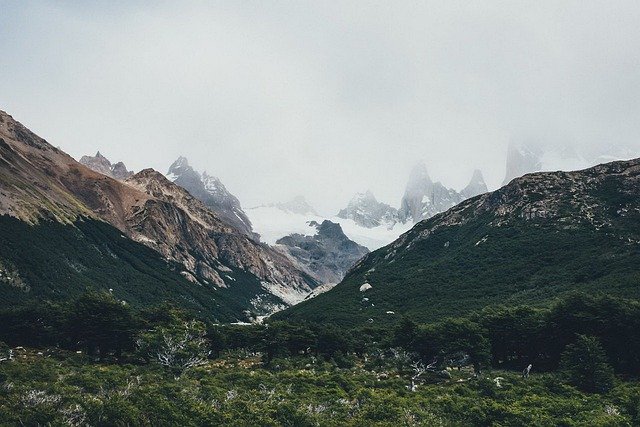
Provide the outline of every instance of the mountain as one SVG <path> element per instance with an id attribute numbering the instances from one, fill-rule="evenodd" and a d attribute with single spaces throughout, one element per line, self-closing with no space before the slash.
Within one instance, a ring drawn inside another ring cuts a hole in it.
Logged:
<path id="1" fill-rule="evenodd" d="M 506 173 L 503 181 L 503 185 L 507 184 L 513 179 L 528 173 L 537 172 L 542 170 L 542 164 L 541 160 L 542 152 L 538 149 L 533 149 L 526 146 L 510 143 L 507 150 L 506 167 Z"/>
<path id="2" fill-rule="evenodd" d="M 124 180 L 133 175 L 133 171 L 128 171 L 123 162 L 112 163 L 98 151 L 95 156 L 82 156 L 79 162 L 84 165 L 95 171 L 119 180 Z"/>
<path id="3" fill-rule="evenodd" d="M 606 293 L 636 298 L 640 296 L 640 159 L 610 163 L 575 172 L 551 172 L 530 174 L 517 178 L 498 190 L 469 199 L 449 210 L 419 223 L 393 243 L 366 256 L 348 273 L 343 281 L 331 290 L 285 311 L 275 318 L 354 324 L 366 322 L 383 323 L 392 315 L 406 315 L 424 321 L 465 314 L 491 305 L 547 304 L 555 298 L 575 290 Z"/>
<path id="4" fill-rule="evenodd" d="M 67 284 L 70 280 L 92 286 L 106 286 L 95 277 L 107 277 L 120 267 L 131 273 L 120 281 L 128 293 L 136 293 L 135 287 L 139 282 L 152 283 L 159 277 L 167 277 L 157 282 L 155 294 L 146 296 L 151 302 L 163 295 L 176 295 L 175 303 L 194 304 L 194 293 L 202 294 L 200 307 L 216 318 L 216 306 L 225 306 L 224 311 L 236 319 L 247 319 L 247 312 L 263 315 L 302 300 L 318 283 L 283 254 L 250 238 L 226 223 L 200 201 L 153 170 L 146 169 L 122 182 L 87 168 L 34 134 L 4 112 L 0 112 L 0 214 L 8 226 L 22 231 L 13 239 L 0 239 L 1 262 L 12 277 L 29 277 L 22 288 L 30 291 L 20 295 L 26 299 L 37 296 L 62 297 L 68 294 Z M 55 252 L 57 246 L 50 246 L 52 242 L 60 241 L 59 253 L 41 253 L 39 258 L 54 270 L 67 272 L 63 275 L 47 273 L 47 269 L 29 269 L 29 256 L 27 251 L 19 258 L 14 247 L 26 241 L 35 243 L 34 253 L 46 247 Z M 107 263 L 111 267 L 97 275 L 97 259 L 107 256 L 121 261 Z M 114 249 L 114 236 L 127 247 L 126 254 Z M 51 240 L 40 242 L 38 236 L 45 236 L 53 229 Z M 110 236 L 103 247 L 98 238 L 101 234 Z M 67 260 L 58 266 L 51 262 L 56 259 Z M 0 291 L 15 294 L 15 290 L 4 287 Z M 86 263 L 73 261 L 91 256 Z M 12 221 L 19 221 L 20 226 L 12 225 Z M 138 294 L 138 302 L 145 298 Z M 144 259 L 154 259 L 151 264 Z"/>
<path id="5" fill-rule="evenodd" d="M 391 230 L 398 221 L 398 213 L 396 209 L 386 204 L 377 201 L 371 190 L 364 193 L 358 193 L 352 198 L 347 207 L 339 212 L 337 216 L 340 218 L 353 220 L 357 224 L 366 228 L 373 228 L 383 225 Z"/>
<path id="6" fill-rule="evenodd" d="M 594 151 L 584 147 L 581 148 L 563 143 L 543 142 L 536 140 L 527 142 L 514 141 L 509 144 L 506 163 L 506 173 L 503 185 L 515 178 L 528 173 L 543 171 L 574 170 L 587 168 L 601 163 L 624 159 L 630 159 L 638 156 L 638 151 L 612 146 L 603 151 Z"/>
<path id="7" fill-rule="evenodd" d="M 481 171 L 476 169 L 473 173 L 471 180 L 465 188 L 461 190 L 460 194 L 463 199 L 471 198 L 484 193 L 488 192 L 488 189 Z"/>
<path id="8" fill-rule="evenodd" d="M 205 171 L 201 174 L 192 168 L 185 157 L 179 157 L 170 167 L 167 174 L 168 179 L 186 190 L 216 213 L 218 217 L 230 225 L 241 231 L 251 238 L 258 240 L 260 237 L 253 232 L 251 222 L 243 210 L 237 197 L 230 193 L 218 178 L 208 175 Z"/>
<path id="9" fill-rule="evenodd" d="M 331 283 L 338 283 L 347 271 L 363 256 L 370 252 L 366 247 L 359 245 L 348 238 L 338 224 L 325 219 L 321 224 L 315 221 L 309 221 L 309 227 L 315 230 L 314 235 L 293 234 L 279 239 L 276 243 L 301 265 L 324 284 Z"/>
<path id="10" fill-rule="evenodd" d="M 415 223 L 427 218 L 431 217 L 452 207 L 464 199 L 463 197 L 453 189 L 449 189 L 439 182 L 433 182 L 430 178 L 424 163 L 420 163 L 415 166 L 410 175 L 401 204 L 398 214 L 400 222 L 407 222 L 411 221 Z"/>
<path id="11" fill-rule="evenodd" d="M 371 228 L 366 227 L 350 218 L 346 219 L 335 216 L 320 216 L 312 207 L 300 209 L 295 208 L 296 202 L 289 202 L 268 204 L 247 209 L 247 214 L 250 218 L 255 230 L 259 233 L 263 242 L 273 245 L 281 238 L 293 234 L 309 235 L 309 222 L 315 221 L 320 224 L 325 220 L 340 224 L 341 228 L 346 236 L 358 244 L 372 250 L 376 249 L 393 241 L 403 232 L 409 229 L 411 225 L 398 223 L 391 229 L 385 224 Z"/>
<path id="12" fill-rule="evenodd" d="M 398 220 L 404 223 L 411 222 L 416 223 L 420 221 L 431 217 L 439 213 L 443 212 L 464 200 L 487 192 L 488 190 L 481 171 L 475 170 L 469 183 L 464 189 L 459 192 L 453 189 L 448 188 L 439 182 L 433 182 L 429 176 L 426 167 L 423 163 L 418 163 L 411 172 L 405 191 L 398 214 Z"/>

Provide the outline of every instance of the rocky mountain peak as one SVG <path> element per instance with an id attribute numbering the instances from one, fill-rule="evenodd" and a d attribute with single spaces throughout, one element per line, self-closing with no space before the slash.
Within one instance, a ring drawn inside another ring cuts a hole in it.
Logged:
<path id="1" fill-rule="evenodd" d="M 419 185 L 431 184 L 432 182 L 430 177 L 425 163 L 421 161 L 414 166 L 410 173 L 409 181 L 408 182 L 408 186 Z"/>
<path id="2" fill-rule="evenodd" d="M 368 190 L 363 193 L 357 193 L 350 201 L 347 208 L 341 210 L 337 216 L 344 219 L 351 219 L 359 225 L 368 228 L 373 228 L 382 225 L 389 227 L 393 227 L 398 220 L 397 215 L 397 210 L 389 205 L 378 201 L 372 192 Z"/>
<path id="3" fill-rule="evenodd" d="M 98 150 L 95 156 L 82 156 L 79 162 L 84 165 L 95 171 L 119 180 L 124 180 L 133 175 L 133 172 L 128 170 L 123 162 L 118 162 L 113 164 L 103 155 Z"/>
<path id="4" fill-rule="evenodd" d="M 503 181 L 503 185 L 507 184 L 513 179 L 521 176 L 527 173 L 536 172 L 542 170 L 542 165 L 541 158 L 542 154 L 539 149 L 532 148 L 524 144 L 511 142 L 508 147 L 506 165 L 506 173 Z"/>
<path id="5" fill-rule="evenodd" d="M 186 157 L 180 156 L 177 160 L 173 162 L 169 168 L 167 176 L 171 181 L 176 180 L 171 177 L 176 177 L 185 173 L 191 170 L 193 170 L 190 166 Z"/>
<path id="6" fill-rule="evenodd" d="M 237 229 L 253 239 L 259 239 L 259 236 L 253 232 L 251 222 L 242 209 L 240 202 L 237 197 L 230 193 L 219 179 L 206 173 L 200 173 L 190 166 L 187 158 L 180 156 L 170 167 L 167 174 L 168 179 L 186 190 L 196 198 L 203 202 L 206 206 L 217 214 L 219 218 L 231 226 Z"/>
<path id="7" fill-rule="evenodd" d="M 488 190 L 487 186 L 484 180 L 483 174 L 480 170 L 476 169 L 473 173 L 472 177 L 468 185 L 460 192 L 464 199 L 474 197 L 480 194 L 486 193 Z"/>
<path id="8" fill-rule="evenodd" d="M 411 172 L 405 191 L 398 214 L 401 222 L 413 221 L 415 223 L 448 209 L 458 203 L 462 200 L 462 196 L 454 190 L 447 188 L 439 182 L 433 182 L 427 172 L 426 165 L 422 162 L 416 165 Z"/>

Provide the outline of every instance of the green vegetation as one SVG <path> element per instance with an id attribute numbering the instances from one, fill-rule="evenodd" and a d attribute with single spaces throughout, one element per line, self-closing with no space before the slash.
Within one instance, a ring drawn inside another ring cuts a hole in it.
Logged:
<path id="1" fill-rule="evenodd" d="M 197 315 L 216 321 L 234 321 L 246 318 L 245 310 L 250 306 L 249 299 L 255 295 L 260 286 L 255 277 L 241 271 L 233 272 L 237 280 L 233 290 L 192 283 L 181 274 L 183 267 L 176 263 L 167 262 L 157 252 L 122 235 L 120 231 L 106 223 L 86 218 L 77 221 L 73 224 L 64 224 L 54 221 L 41 221 L 36 225 L 31 225 L 8 216 L 0 216 L 0 305 L 5 306 L 22 305 L 27 302 L 45 299 L 64 301 L 90 290 L 111 290 L 117 298 L 138 308 L 149 307 L 169 300 L 192 311 Z"/>
<path id="2" fill-rule="evenodd" d="M 386 328 L 368 325 L 352 330 L 331 325 L 301 324 L 273 321 L 265 325 L 221 325 L 166 304 L 139 310 L 123 304 L 107 292 L 91 292 L 64 303 L 46 303 L 0 311 L 0 403 L 0 425 L 126 425 L 351 426 L 442 425 L 632 426 L 640 424 L 640 304 L 630 300 L 574 294 L 557 302 L 547 309 L 527 307 L 495 307 L 460 318 L 451 318 L 423 325 L 404 317 Z M 530 375 L 522 375 L 521 370 L 532 363 Z"/>
<path id="3" fill-rule="evenodd" d="M 279 313 L 275 317 L 281 319 L 332 322 L 344 325 L 362 324 L 367 321 L 382 324 L 388 323 L 393 315 L 386 312 L 401 313 L 422 321 L 432 321 L 448 316 L 464 315 L 483 308 L 500 304 L 546 306 L 555 298 L 576 290 L 587 292 L 605 291 L 609 294 L 640 298 L 640 245 L 622 239 L 612 231 L 606 232 L 588 227 L 560 228 L 556 221 L 544 219 L 529 220 L 517 219 L 511 226 L 497 227 L 486 225 L 494 218 L 485 214 L 463 225 L 439 228 L 424 239 L 418 240 L 407 248 L 402 245 L 391 258 L 386 257 L 395 250 L 390 246 L 372 253 L 338 285 L 329 291 Z M 437 218 L 419 224 L 407 235 L 409 241 L 434 224 Z M 365 292 L 358 291 L 365 281 L 373 286 Z"/>

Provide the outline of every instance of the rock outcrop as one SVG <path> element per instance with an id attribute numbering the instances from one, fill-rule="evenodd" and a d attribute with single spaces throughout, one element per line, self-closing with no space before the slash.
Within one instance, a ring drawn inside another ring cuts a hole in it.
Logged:
<path id="1" fill-rule="evenodd" d="M 340 225 L 325 219 L 321 224 L 311 220 L 309 227 L 316 230 L 313 235 L 293 234 L 282 238 L 277 241 L 277 245 L 287 253 L 323 284 L 332 283 L 338 283 L 343 277 L 347 270 L 357 262 L 360 258 L 368 253 L 368 249 L 350 240 L 344 233 Z"/>
<path id="2" fill-rule="evenodd" d="M 371 190 L 364 193 L 358 193 L 352 198 L 347 207 L 339 212 L 337 216 L 344 219 L 350 219 L 362 227 L 371 228 L 377 227 L 382 225 L 388 228 L 392 228 L 398 221 L 398 211 L 394 208 L 387 204 L 377 201 Z"/>
<path id="3" fill-rule="evenodd" d="M 133 172 L 128 170 L 123 162 L 112 163 L 98 151 L 95 156 L 82 156 L 79 162 L 84 165 L 95 171 L 119 180 L 124 180 L 133 175 Z"/>
<path id="4" fill-rule="evenodd" d="M 230 193 L 219 179 L 204 172 L 201 174 L 191 167 L 185 157 L 179 157 L 170 167 L 166 176 L 171 181 L 185 189 L 195 197 L 204 203 L 207 207 L 215 212 L 220 219 L 255 240 L 259 240 L 259 236 L 253 232 L 251 222 L 242 208 L 240 202 L 237 197 Z"/>

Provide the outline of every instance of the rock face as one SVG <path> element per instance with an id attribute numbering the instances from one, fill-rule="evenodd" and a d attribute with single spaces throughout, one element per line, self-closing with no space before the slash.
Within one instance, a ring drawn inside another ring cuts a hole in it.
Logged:
<path id="1" fill-rule="evenodd" d="M 340 225 L 325 219 L 321 224 L 311 220 L 309 227 L 314 228 L 316 232 L 313 236 L 298 234 L 294 234 L 278 239 L 277 244 L 323 284 L 332 283 L 338 283 L 344 276 L 347 270 L 357 262 L 360 258 L 368 253 L 368 249 L 352 241 L 344 234 Z"/>
<path id="2" fill-rule="evenodd" d="M 281 314 L 289 319 L 326 322 L 363 323 L 369 319 L 384 322 L 386 311 L 410 315 L 423 321 L 431 321 L 445 316 L 462 315 L 496 304 L 513 305 L 549 302 L 559 295 L 576 290 L 587 292 L 603 292 L 635 298 L 640 297 L 637 274 L 640 261 L 640 159 L 609 163 L 574 172 L 538 172 L 517 178 L 498 190 L 469 199 L 444 212 L 419 223 L 393 243 L 362 258 L 347 274 L 344 280 L 331 290 Z M 367 291 L 367 306 L 363 307 L 358 290 L 366 282 L 373 287 Z"/>
<path id="3" fill-rule="evenodd" d="M 124 180 L 133 175 L 133 171 L 128 171 L 123 162 L 112 163 L 98 151 L 95 156 L 82 156 L 79 162 L 84 165 L 95 171 L 119 180 Z"/>
<path id="4" fill-rule="evenodd" d="M 541 159 L 542 153 L 538 150 L 526 147 L 526 146 L 518 144 L 510 143 L 508 147 L 506 165 L 506 174 L 502 184 L 504 185 L 508 184 L 513 179 L 528 173 L 536 172 L 542 170 L 542 164 Z"/>
<path id="5" fill-rule="evenodd" d="M 166 179 L 163 175 L 150 169 L 144 170 L 122 182 L 87 168 L 34 134 L 4 112 L 0 112 L 0 212 L 30 223 L 49 220 L 70 224 L 85 217 L 105 221 L 117 228 L 125 235 L 155 250 L 168 260 L 180 263 L 196 286 L 212 286 L 224 290 L 235 302 L 239 310 L 248 310 L 258 314 L 265 314 L 302 300 L 319 283 L 297 267 L 286 256 L 266 245 L 258 243 L 226 222 L 183 188 Z"/>
<path id="6" fill-rule="evenodd" d="M 371 190 L 364 193 L 358 193 L 352 198 L 347 207 L 339 212 L 337 216 L 344 219 L 350 219 L 362 227 L 371 228 L 377 227 L 382 225 L 390 229 L 398 222 L 398 213 L 396 209 L 388 205 L 377 201 Z"/>
<path id="7" fill-rule="evenodd" d="M 471 198 L 489 191 L 485 182 L 481 171 L 476 169 L 473 174 L 470 182 L 460 193 L 463 199 Z"/>
<path id="8" fill-rule="evenodd" d="M 412 171 L 398 213 L 399 220 L 404 223 L 411 221 L 415 223 L 433 216 L 439 213 L 443 212 L 464 200 L 475 196 L 487 192 L 487 187 L 483 177 L 481 171 L 475 170 L 469 184 L 460 192 L 447 188 L 439 182 L 433 182 L 427 172 L 426 167 L 423 163 L 419 163 Z"/>
<path id="9" fill-rule="evenodd" d="M 201 174 L 192 168 L 185 157 L 179 157 L 170 167 L 167 174 L 168 179 L 186 190 L 212 210 L 217 214 L 219 218 L 242 232 L 253 239 L 258 240 L 259 236 L 253 232 L 251 222 L 243 210 L 237 197 L 230 193 L 218 178 L 208 175 L 205 171 Z"/>

